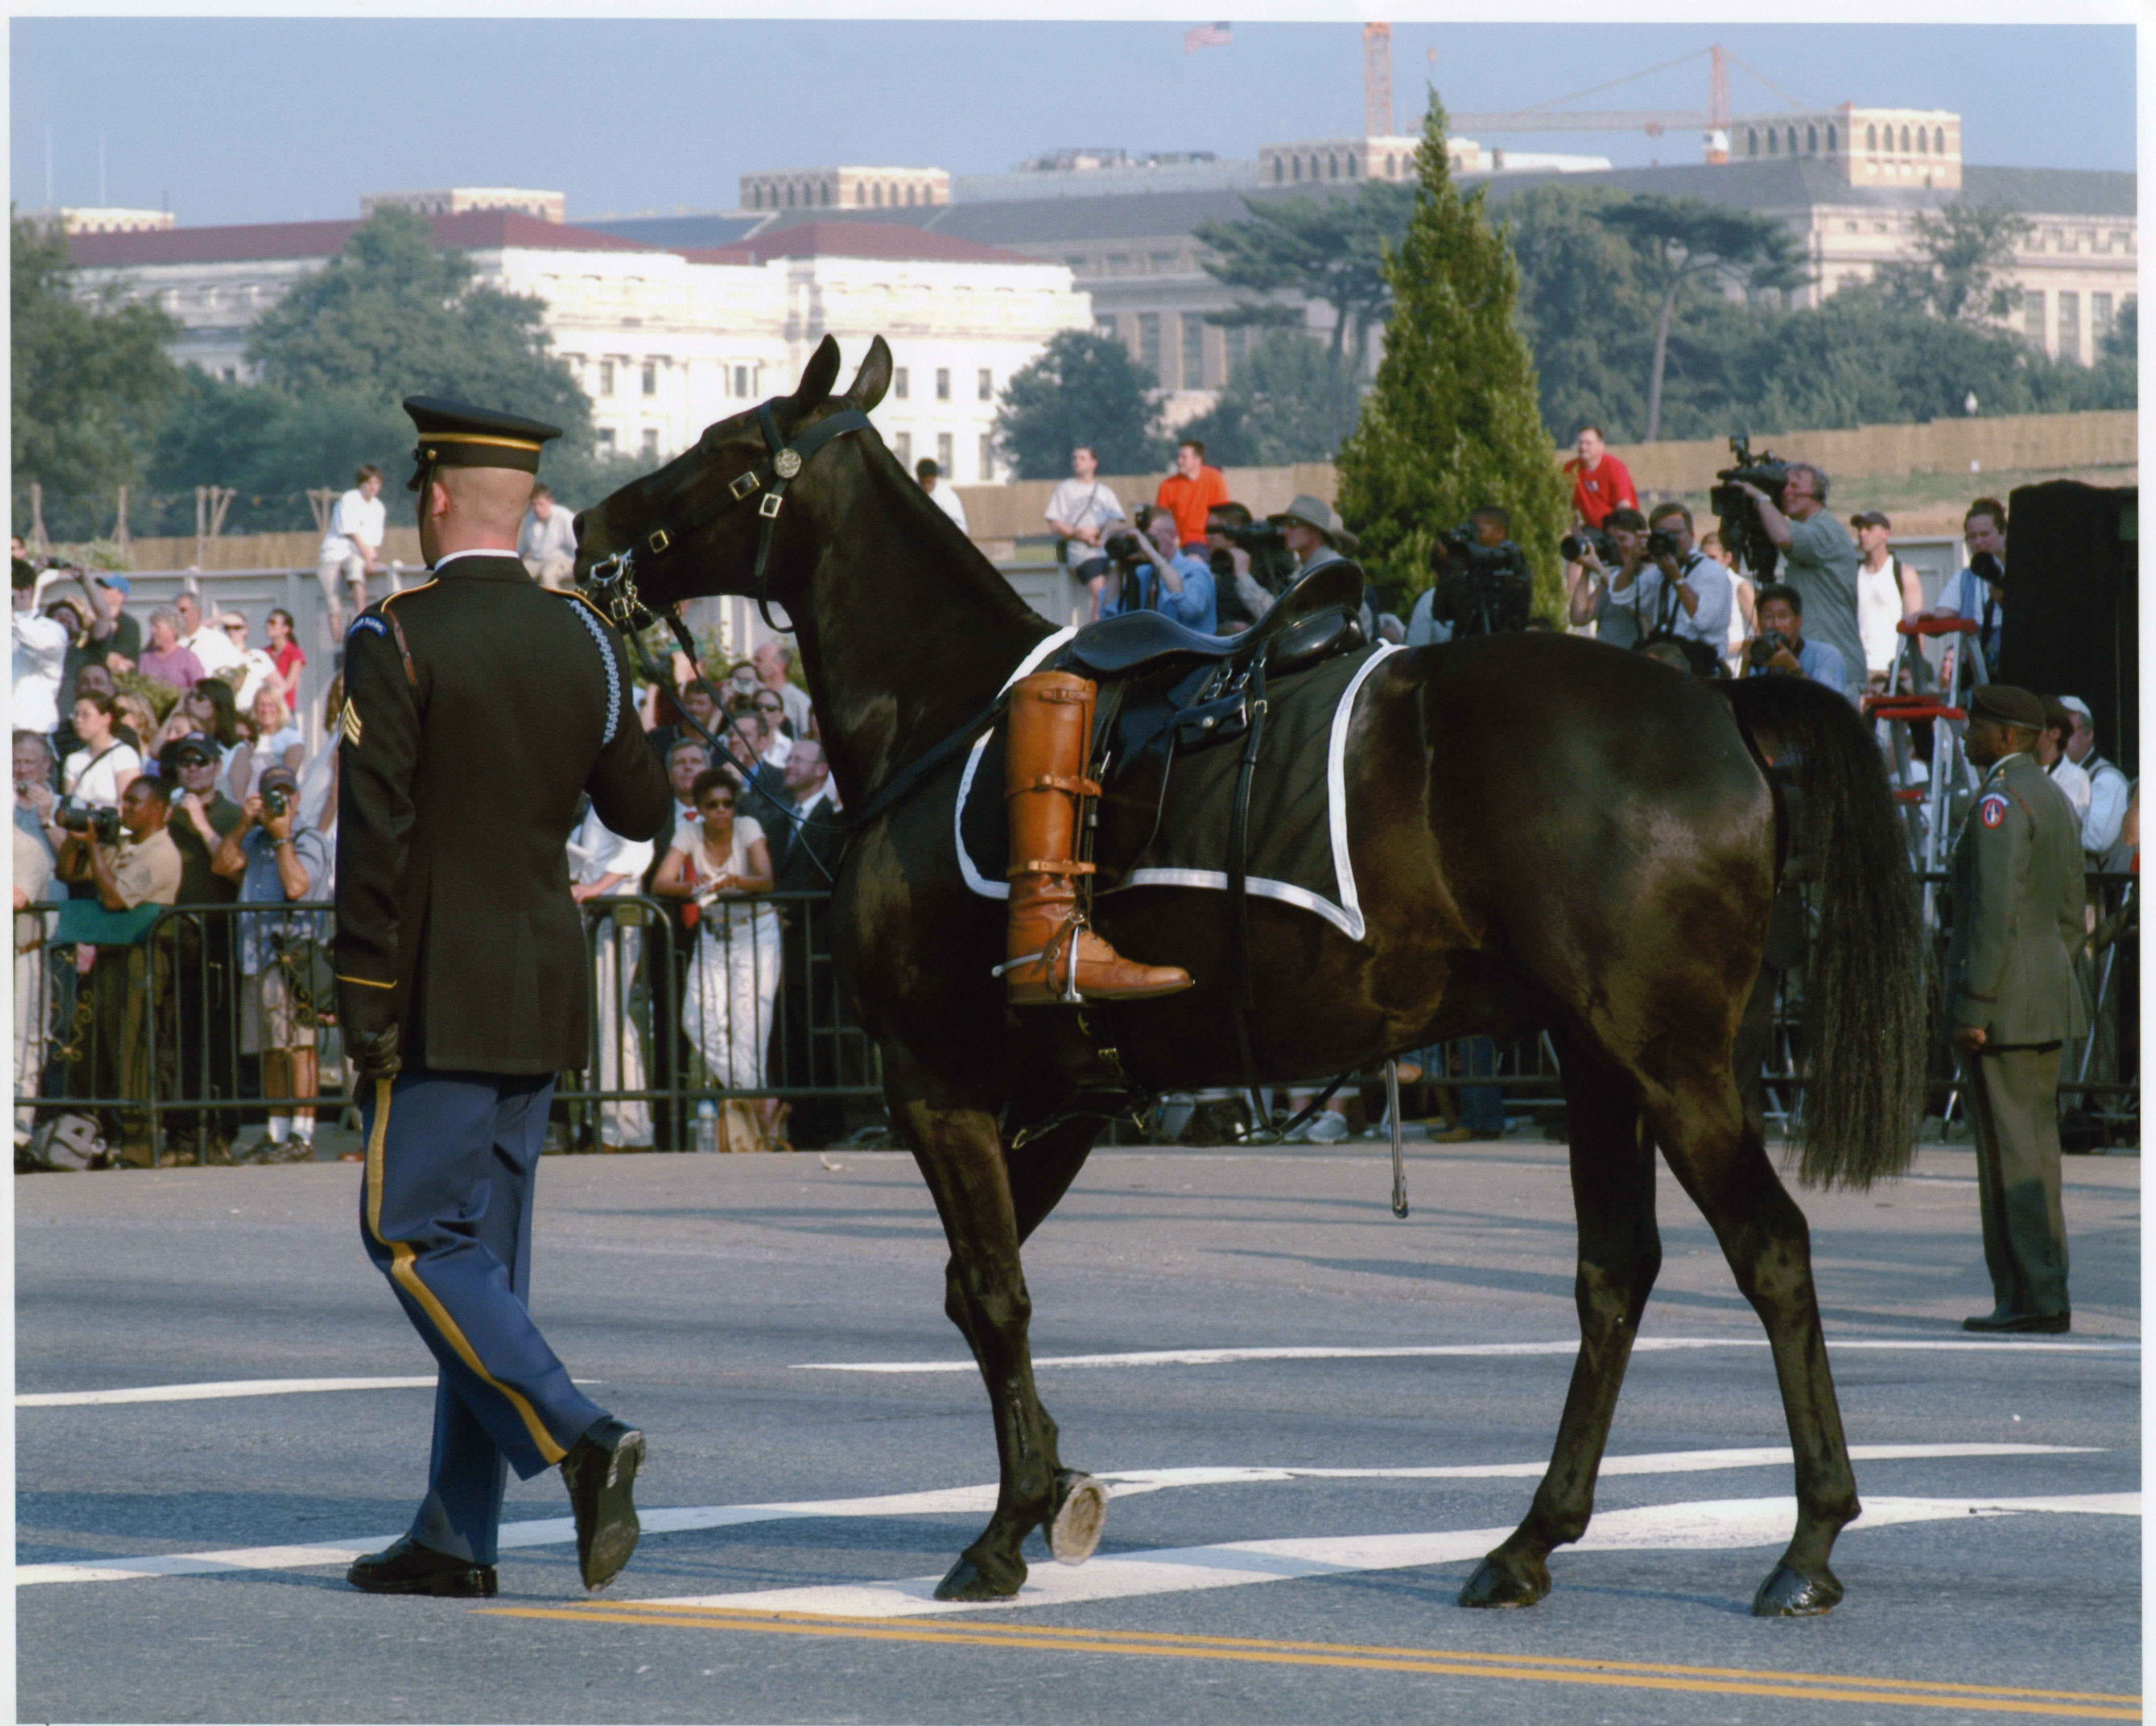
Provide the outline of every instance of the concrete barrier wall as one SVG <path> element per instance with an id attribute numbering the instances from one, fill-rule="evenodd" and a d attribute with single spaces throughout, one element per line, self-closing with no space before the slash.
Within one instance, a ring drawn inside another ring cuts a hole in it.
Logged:
<path id="1" fill-rule="evenodd" d="M 1943 419 L 1916 424 L 1868 426 L 1851 429 L 1756 433 L 1753 449 L 1770 448 L 1784 459 L 1815 462 L 1837 480 L 1924 472 L 2046 471 L 2128 465 L 2138 463 L 2138 414 L 2118 409 L 2070 414 Z M 1669 496 L 1702 496 L 1729 459 L 1726 439 L 1611 446 L 1642 491 Z M 1054 481 L 958 486 L 974 539 L 998 544 L 1048 532 L 1043 515 Z M 1260 516 L 1282 509 L 1299 493 L 1333 500 L 1337 481 L 1332 463 L 1225 470 L 1230 496 Z M 321 536 L 308 532 L 225 537 L 213 542 L 205 568 L 313 568 Z M 142 568 L 184 568 L 198 563 L 196 542 L 192 537 L 136 541 L 135 565 Z M 1101 476 L 1127 510 L 1154 499 L 1163 475 Z M 411 566 L 420 562 L 416 528 L 392 527 L 383 554 Z M 1569 449 L 1553 452 L 1558 463 L 1569 457 Z"/>

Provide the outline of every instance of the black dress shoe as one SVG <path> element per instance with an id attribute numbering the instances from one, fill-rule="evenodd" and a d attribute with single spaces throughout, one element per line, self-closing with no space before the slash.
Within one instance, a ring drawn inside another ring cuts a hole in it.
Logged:
<path id="1" fill-rule="evenodd" d="M 2071 1312 L 2050 1314 L 2015 1312 L 1998 1308 L 1990 1313 L 1968 1318 L 1962 1323 L 1964 1331 L 1992 1334 L 2026 1333 L 2058 1334 L 2071 1331 Z"/>
<path id="2" fill-rule="evenodd" d="M 407 1535 L 383 1552 L 358 1559 L 347 1571 L 347 1581 L 363 1591 L 381 1594 L 404 1594 L 465 1598 L 493 1598 L 497 1593 L 496 1569 L 427 1547 Z"/>
<path id="3" fill-rule="evenodd" d="M 588 1590 L 595 1591 L 606 1586 L 628 1562 L 639 1541 L 640 1527 L 633 1502 L 633 1485 L 645 1454 L 644 1436 L 611 1416 L 604 1416 L 576 1442 L 560 1466 L 572 1501 L 581 1575 Z"/>

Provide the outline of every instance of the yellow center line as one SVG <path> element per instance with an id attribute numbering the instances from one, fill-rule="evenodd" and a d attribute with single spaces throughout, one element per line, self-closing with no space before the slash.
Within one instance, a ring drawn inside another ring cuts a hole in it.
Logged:
<path id="1" fill-rule="evenodd" d="M 1995 1687 L 1840 1675 L 1628 1662 L 1575 1657 L 1505 1655 L 1472 1651 L 1401 1648 L 1045 1626 L 855 1618 L 625 1602 L 603 1606 L 481 1608 L 484 1615 L 916 1643 L 1092 1652 L 1493 1678 L 1686 1693 L 1755 1696 L 2089 1718 L 2139 1719 L 2141 1698 L 2134 1696 Z"/>

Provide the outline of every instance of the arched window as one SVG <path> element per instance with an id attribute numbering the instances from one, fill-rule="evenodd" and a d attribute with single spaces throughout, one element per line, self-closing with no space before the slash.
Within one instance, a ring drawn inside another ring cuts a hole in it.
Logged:
<path id="1" fill-rule="evenodd" d="M 874 206 L 880 208 L 884 204 L 884 188 L 880 182 L 873 187 Z"/>
<path id="2" fill-rule="evenodd" d="M 1943 155 L 1945 152 L 1945 144 L 1943 127 L 1934 129 L 1934 153 Z"/>
<path id="3" fill-rule="evenodd" d="M 1390 179 L 1397 177 L 1397 159 L 1395 155 L 1389 154 L 1386 159 L 1385 171 L 1387 178 Z"/>
<path id="4" fill-rule="evenodd" d="M 1303 178 L 1302 161 L 1299 155 L 1292 158 L 1293 177 L 1295 181 L 1299 182 Z"/>
<path id="5" fill-rule="evenodd" d="M 1911 136 L 1909 128 L 1905 125 L 1901 130 L 1900 149 L 1904 154 L 1911 150 Z"/>
<path id="6" fill-rule="evenodd" d="M 1358 177 L 1358 158 L 1352 153 L 1346 157 L 1347 167 L 1347 177 L 1351 179 Z"/>
<path id="7" fill-rule="evenodd" d="M 1831 156 L 1837 152 L 1837 131 L 1835 125 L 1830 121 L 1826 132 L 1826 141 L 1827 153 Z"/>
<path id="8" fill-rule="evenodd" d="M 795 206 L 796 199 L 796 193 L 795 188 L 790 182 L 786 188 L 786 207 L 792 208 Z"/>
<path id="9" fill-rule="evenodd" d="M 1767 134 L 1768 152 L 1770 157 L 1778 156 L 1779 150 L 1779 135 L 1774 128 L 1769 127 Z"/>
<path id="10" fill-rule="evenodd" d="M 1748 129 L 1748 154 L 1755 158 L 1759 154 L 1759 136 L 1757 127 Z"/>
<path id="11" fill-rule="evenodd" d="M 1916 147 L 1918 153 L 1928 153 L 1928 136 L 1925 129 L 1920 126 L 1917 130 L 1915 136 Z"/>
<path id="12" fill-rule="evenodd" d="M 762 194 L 760 187 L 752 186 L 750 189 L 749 208 L 759 209 L 762 206 Z"/>
<path id="13" fill-rule="evenodd" d="M 1806 130 L 1806 154 L 1815 156 L 1818 152 L 1818 132 L 1816 125 L 1808 125 Z"/>
<path id="14" fill-rule="evenodd" d="M 1792 125 L 1787 128 L 1787 136 L 1788 153 L 1793 157 L 1798 154 L 1798 139 L 1795 127 Z"/>
<path id="15" fill-rule="evenodd" d="M 1868 152 L 1876 152 L 1878 146 L 1877 128 L 1876 124 L 1868 124 L 1866 129 L 1866 148 Z"/>
<path id="16" fill-rule="evenodd" d="M 1283 160 L 1276 155 L 1273 162 L 1274 177 L 1276 182 L 1284 182 L 1286 172 Z"/>

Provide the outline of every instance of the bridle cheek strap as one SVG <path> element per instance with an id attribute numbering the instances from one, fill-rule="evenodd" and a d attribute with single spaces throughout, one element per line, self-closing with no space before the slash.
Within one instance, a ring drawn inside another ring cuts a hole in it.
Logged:
<path id="1" fill-rule="evenodd" d="M 637 554 L 654 559 L 667 554 L 711 521 L 754 496 L 762 521 L 749 590 L 766 624 L 777 632 L 781 627 L 771 614 L 768 604 L 767 565 L 774 531 L 783 505 L 785 489 L 817 452 L 839 436 L 874 429 L 865 413 L 848 408 L 819 421 L 790 444 L 781 437 L 770 401 L 755 410 L 770 460 L 747 470 L 728 483 L 722 493 L 677 523 L 662 523 L 644 532 L 642 547 L 623 551 L 594 566 L 587 580 L 605 595 L 605 607 L 623 628 L 634 628 L 634 616 L 641 608 L 629 575 Z"/>

